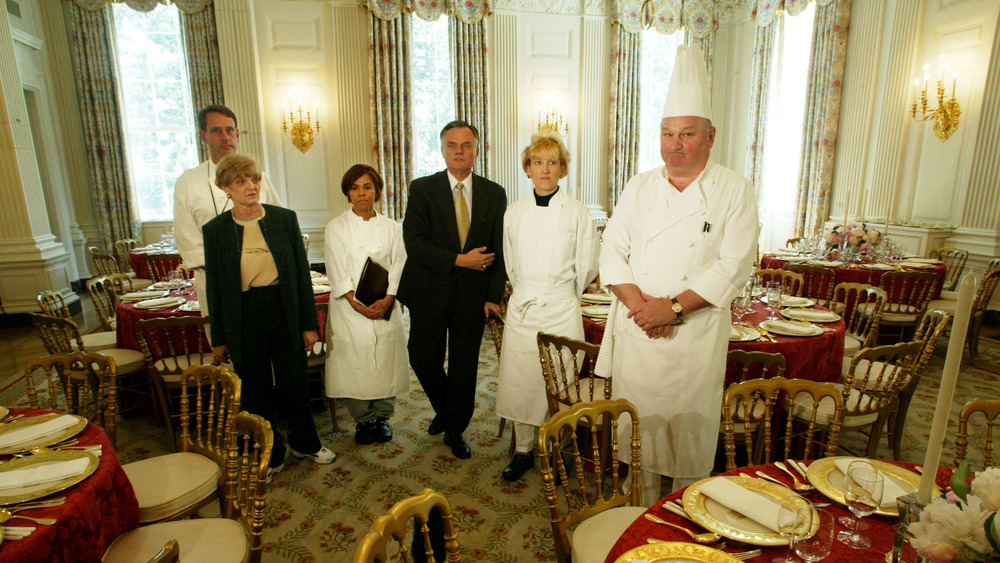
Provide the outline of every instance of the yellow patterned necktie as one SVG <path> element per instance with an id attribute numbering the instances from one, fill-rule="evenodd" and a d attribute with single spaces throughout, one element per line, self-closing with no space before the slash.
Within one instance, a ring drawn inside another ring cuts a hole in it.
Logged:
<path id="1" fill-rule="evenodd" d="M 469 211 L 464 192 L 464 187 L 463 183 L 459 182 L 455 186 L 458 193 L 455 203 L 455 209 L 459 236 L 460 238 L 460 247 L 464 249 L 470 225 L 470 220 Z"/>

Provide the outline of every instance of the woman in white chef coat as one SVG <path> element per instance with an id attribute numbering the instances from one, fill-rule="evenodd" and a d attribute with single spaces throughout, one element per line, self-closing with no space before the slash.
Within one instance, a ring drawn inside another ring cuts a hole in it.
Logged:
<path id="1" fill-rule="evenodd" d="M 534 185 L 533 192 L 507 208 L 504 218 L 503 250 L 506 271 L 513 288 L 506 314 L 496 410 L 499 415 L 512 421 L 516 439 L 516 454 L 501 475 L 508 482 L 518 481 L 534 464 L 532 447 L 536 441 L 536 430 L 548 417 L 544 383 L 535 335 L 540 331 L 582 340 L 584 336 L 579 298 L 598 272 L 599 240 L 590 213 L 583 204 L 560 190 L 558 183 L 567 173 L 570 156 L 559 135 L 553 132 L 541 132 L 534 135 L 522 154 L 522 166 Z"/>
<path id="2" fill-rule="evenodd" d="M 400 306 L 394 300 L 406 256 L 401 229 L 394 221 L 375 212 L 375 205 L 383 192 L 383 179 L 375 169 L 358 163 L 347 171 L 342 180 L 342 190 L 353 208 L 330 221 L 325 231 L 325 258 L 331 290 L 328 328 L 332 336 L 326 363 L 326 393 L 330 398 L 341 398 L 356 423 L 355 441 L 359 444 L 390 441 L 393 435 L 387 420 L 394 414 L 395 397 L 409 391 L 408 360 Z M 366 305 L 354 300 L 354 292 L 368 257 L 389 271 L 387 297 Z M 388 320 L 383 320 L 384 313 L 390 308 L 395 309 Z"/>

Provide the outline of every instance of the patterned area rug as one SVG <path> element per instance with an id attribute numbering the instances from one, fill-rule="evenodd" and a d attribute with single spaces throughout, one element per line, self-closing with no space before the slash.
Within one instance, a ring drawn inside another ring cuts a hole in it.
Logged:
<path id="1" fill-rule="evenodd" d="M 456 460 L 439 436 L 429 436 L 426 430 L 432 415 L 428 401 L 415 378 L 411 379 L 411 392 L 398 399 L 396 417 L 391 421 L 395 436 L 391 443 L 358 447 L 353 440 L 353 423 L 343 407 L 338 410 L 340 430 L 334 433 L 328 412 L 314 415 L 324 443 L 339 455 L 334 463 L 325 467 L 289 457 L 285 471 L 277 476 L 268 494 L 267 525 L 264 534 L 264 561 L 350 562 L 357 542 L 367 532 L 373 520 L 399 500 L 430 487 L 447 494 L 454 508 L 463 556 L 466 561 L 518 562 L 554 560 L 554 549 L 538 470 L 530 471 L 519 484 L 507 484 L 499 476 L 506 463 L 511 429 L 498 438 L 498 419 L 494 412 L 498 365 L 492 343 L 486 337 L 482 342 L 476 415 L 465 435 L 474 453 L 471 460 Z M 906 461 L 922 462 L 940 381 L 947 340 L 942 340 L 918 387 L 907 417 L 902 445 L 902 456 Z M 169 452 L 170 446 L 165 432 L 142 417 L 121 421 L 118 433 L 118 454 L 124 463 Z M 962 404 L 976 397 L 1000 398 L 1000 374 L 964 365 L 951 410 L 952 425 L 945 442 L 942 465 L 951 464 L 956 419 Z M 983 340 L 981 350 L 984 365 L 1000 366 L 1000 342 Z M 865 436 L 847 434 L 841 443 L 854 451 L 864 451 Z M 969 457 L 975 468 L 981 467 L 981 446 L 972 440 Z M 889 459 L 892 455 L 884 437 L 877 457 Z M 982 435 L 982 425 L 972 424 L 970 435 Z"/>

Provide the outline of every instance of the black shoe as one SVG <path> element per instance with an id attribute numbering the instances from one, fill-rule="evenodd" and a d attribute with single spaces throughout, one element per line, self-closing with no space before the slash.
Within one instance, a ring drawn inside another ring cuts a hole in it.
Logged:
<path id="1" fill-rule="evenodd" d="M 444 444 L 450 447 L 454 456 L 459 459 L 467 459 L 471 458 L 471 450 L 468 444 L 464 440 L 461 433 L 456 433 L 446 432 L 444 439 Z"/>
<path id="2" fill-rule="evenodd" d="M 444 430 L 444 424 L 440 417 L 435 416 L 432 420 L 428 428 L 428 435 L 436 435 L 441 434 Z"/>
<path id="3" fill-rule="evenodd" d="M 534 456 L 533 452 L 524 453 L 520 452 L 516 452 L 512 460 L 502 471 L 502 478 L 508 482 L 515 482 L 521 479 L 526 472 L 534 467 Z"/>
<path id="4" fill-rule="evenodd" d="M 392 440 L 393 434 L 390 426 L 385 419 L 379 419 L 371 423 L 371 434 L 375 442 L 388 442 Z"/>
<path id="5" fill-rule="evenodd" d="M 377 437 L 374 431 L 374 427 L 372 422 L 363 422 L 356 425 L 355 442 L 360 445 L 368 445 L 374 443 Z"/>

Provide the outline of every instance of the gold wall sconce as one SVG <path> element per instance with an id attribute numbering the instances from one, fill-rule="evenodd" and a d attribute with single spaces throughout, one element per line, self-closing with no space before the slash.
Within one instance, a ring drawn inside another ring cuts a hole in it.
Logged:
<path id="1" fill-rule="evenodd" d="M 285 103 L 281 103 L 282 127 L 283 133 L 289 135 L 294 146 L 303 153 L 307 152 L 312 146 L 314 142 L 314 136 L 319 134 L 320 128 L 318 113 L 319 104 L 317 102 L 312 113 L 307 109 L 303 110 L 303 102 L 299 100 L 296 109 L 287 108 Z"/>
<path id="2" fill-rule="evenodd" d="M 960 106 L 955 97 L 957 73 L 952 75 L 953 81 L 950 99 L 945 100 L 944 76 L 948 66 L 943 54 L 938 57 L 941 63 L 941 73 L 942 79 L 938 80 L 936 86 L 937 107 L 933 109 L 928 108 L 928 101 L 927 84 L 930 78 L 929 71 L 929 65 L 924 64 L 924 85 L 923 90 L 918 92 L 919 86 L 919 79 L 914 79 L 914 93 L 915 97 L 911 111 L 912 118 L 918 122 L 932 121 L 934 134 L 941 142 L 945 142 L 957 129 L 961 112 Z M 918 105 L 920 110 L 918 117 Z"/>
<path id="3" fill-rule="evenodd" d="M 544 120 L 540 109 L 539 112 L 537 129 L 539 132 L 546 131 L 550 131 L 560 135 L 568 136 L 569 132 L 568 122 L 566 124 L 562 114 L 557 109 L 553 109 L 544 115 Z"/>

